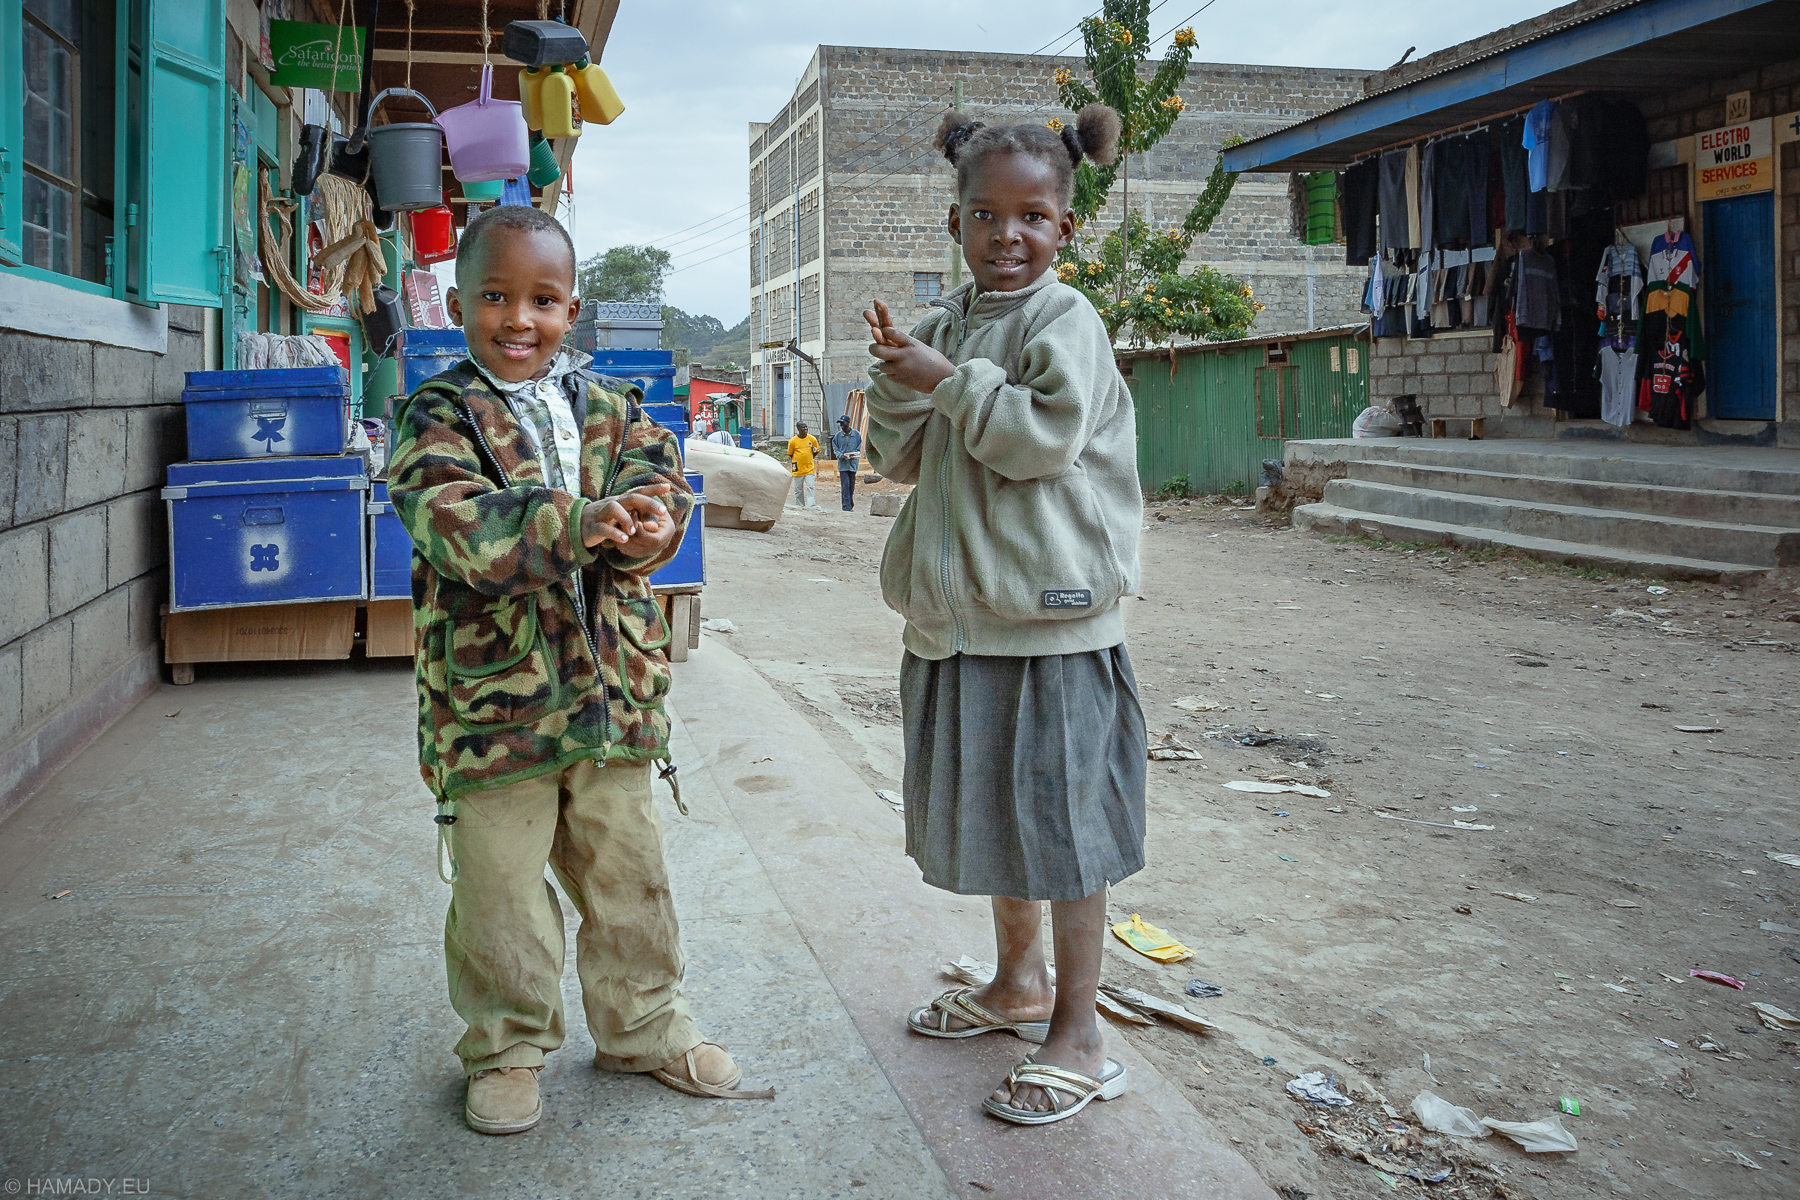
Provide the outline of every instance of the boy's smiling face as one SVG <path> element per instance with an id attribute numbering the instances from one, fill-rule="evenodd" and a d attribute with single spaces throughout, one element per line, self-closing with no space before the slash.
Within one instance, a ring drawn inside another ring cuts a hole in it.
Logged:
<path id="1" fill-rule="evenodd" d="M 493 375 L 511 384 L 539 377 L 551 362 L 578 316 L 581 301 L 575 293 L 575 263 L 567 245 L 552 232 L 499 227 L 481 237 L 472 261 L 458 261 L 458 286 L 449 293 L 450 318 L 464 328 L 471 354 Z"/>
<path id="2" fill-rule="evenodd" d="M 1058 175 L 1049 164 L 1030 154 L 998 150 L 985 156 L 971 180 L 967 194 L 951 207 L 948 220 L 949 233 L 962 244 L 964 257 L 981 292 L 1017 290 L 1029 285 L 1051 267 L 1057 251 L 1071 243 L 1075 216 L 1061 196 Z"/>

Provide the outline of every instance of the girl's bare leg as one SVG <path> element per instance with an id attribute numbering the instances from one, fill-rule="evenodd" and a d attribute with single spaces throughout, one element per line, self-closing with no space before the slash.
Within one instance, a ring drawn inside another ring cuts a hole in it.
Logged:
<path id="1" fill-rule="evenodd" d="M 1042 903 L 996 896 L 992 898 L 998 960 L 996 977 L 992 982 L 976 990 L 973 996 L 976 1002 L 997 1015 L 1018 1021 L 1041 1021 L 1052 1014 L 1053 991 L 1041 945 Z M 964 1027 L 966 1023 L 951 1017 L 951 1029 Z"/>
<path id="2" fill-rule="evenodd" d="M 1097 1078 L 1106 1060 L 1095 1004 L 1106 925 L 1105 889 L 1078 900 L 1051 902 L 1057 976 L 1048 1040 L 1032 1054 L 1032 1060 Z M 1043 1089 L 1022 1085 L 1013 1090 L 1003 1086 L 993 1094 L 995 1099 L 1029 1111 L 1050 1111 L 1053 1107 Z M 1001 904 L 1028 907 L 1033 914 L 1032 930 L 1036 935 L 1038 904 L 995 898 L 996 928 L 1001 928 Z M 1031 956 L 1042 971 L 1042 956 L 1034 948 Z M 1001 943 L 1003 961 L 1007 944 L 1003 935 Z"/>

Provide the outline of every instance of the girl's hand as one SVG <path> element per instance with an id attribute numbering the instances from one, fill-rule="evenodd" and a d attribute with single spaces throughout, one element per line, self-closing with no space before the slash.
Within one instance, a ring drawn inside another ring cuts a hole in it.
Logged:
<path id="1" fill-rule="evenodd" d="M 894 328 L 885 305 L 876 300 L 875 311 L 865 311 L 864 315 L 871 327 L 876 341 L 869 346 L 869 354 L 881 361 L 883 374 L 904 386 L 923 393 L 931 393 L 939 383 L 955 374 L 955 366 L 942 353 Z"/>

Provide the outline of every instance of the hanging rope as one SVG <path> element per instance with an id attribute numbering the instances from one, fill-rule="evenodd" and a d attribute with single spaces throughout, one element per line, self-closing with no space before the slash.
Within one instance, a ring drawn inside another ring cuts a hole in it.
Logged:
<path id="1" fill-rule="evenodd" d="M 484 69 L 489 65 L 489 51 L 491 39 L 491 33 L 489 23 L 489 9 L 488 0 L 482 0 L 481 21 L 481 40 Z"/>
<path id="2" fill-rule="evenodd" d="M 264 268 L 277 288 L 294 304 L 311 312 L 322 312 L 336 305 L 349 289 L 357 292 L 358 306 L 364 312 L 373 307 L 372 285 L 386 275 L 386 262 L 377 233 L 372 254 L 368 246 L 369 232 L 373 230 L 367 193 L 356 183 L 336 176 L 322 175 L 318 182 L 319 212 L 329 244 L 319 256 L 322 292 L 310 292 L 289 271 L 293 233 L 291 217 L 300 202 L 275 196 L 265 172 L 259 172 L 259 247 Z"/>
<path id="3" fill-rule="evenodd" d="M 414 0 L 406 0 L 408 12 L 408 23 L 407 30 L 405 87 L 410 93 L 411 89 L 411 74 L 413 63 L 412 55 L 413 51 L 413 36 L 414 14 L 415 7 Z"/>

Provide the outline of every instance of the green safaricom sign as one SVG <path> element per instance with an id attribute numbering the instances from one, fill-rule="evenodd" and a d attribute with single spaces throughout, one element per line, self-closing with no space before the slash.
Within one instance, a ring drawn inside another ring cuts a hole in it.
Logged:
<path id="1" fill-rule="evenodd" d="M 362 28 L 281 20 L 271 20 L 269 39 L 274 68 L 271 74 L 271 84 L 278 86 L 303 87 L 340 91 L 357 91 L 360 86 L 360 72 L 365 32 Z"/>

